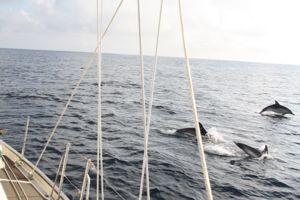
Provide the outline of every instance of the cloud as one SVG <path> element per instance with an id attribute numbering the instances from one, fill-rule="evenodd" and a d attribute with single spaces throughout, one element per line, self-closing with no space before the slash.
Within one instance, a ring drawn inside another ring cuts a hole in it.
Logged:
<path id="1" fill-rule="evenodd" d="M 296 0 L 243 0 L 207 0 L 203 1 L 182 1 L 187 41 L 191 57 L 271 62 L 292 63 L 300 63 L 300 59 L 297 54 L 300 50 L 300 45 L 298 20 L 300 15 L 297 9 L 300 3 Z M 33 48 L 84 51 L 91 51 L 96 47 L 96 1 L 76 0 L 30 0 L 26 1 L 14 0 L 10 1 L 0 0 L 0 47 Z M 106 52 L 138 54 L 137 6 L 135 1 L 124 1 L 122 7 L 103 42 L 103 50 Z M 159 52 L 160 55 L 183 56 L 180 31 L 177 1 L 164 1 L 164 5 Z M 142 27 L 144 52 L 153 56 L 157 28 L 160 0 L 147 1 L 141 0 Z M 106 26 L 119 1 L 117 0 L 104 1 L 104 14 L 103 25 Z"/>
<path id="2" fill-rule="evenodd" d="M 39 21 L 36 19 L 34 19 L 29 15 L 30 14 L 23 10 L 20 10 L 19 16 L 20 14 L 21 18 L 23 18 L 29 23 L 35 25 L 39 25 Z"/>
<path id="3" fill-rule="evenodd" d="M 6 0 L 0 0 L 0 3 L 2 6 L 15 4 L 16 3 L 20 3 L 20 0 L 8 0 L 10 1 Z"/>

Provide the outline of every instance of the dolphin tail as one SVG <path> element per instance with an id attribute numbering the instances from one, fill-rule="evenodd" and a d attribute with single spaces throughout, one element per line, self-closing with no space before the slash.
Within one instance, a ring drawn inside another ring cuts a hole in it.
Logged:
<path id="1" fill-rule="evenodd" d="M 287 114 L 295 115 L 290 109 L 285 107 L 288 111 L 289 113 Z"/>

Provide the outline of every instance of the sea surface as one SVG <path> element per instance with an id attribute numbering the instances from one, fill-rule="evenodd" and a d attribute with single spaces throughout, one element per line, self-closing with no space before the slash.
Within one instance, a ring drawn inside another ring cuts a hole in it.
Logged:
<path id="1" fill-rule="evenodd" d="M 208 168 L 214 199 L 300 199 L 300 66 L 209 60 L 191 59 L 191 66 L 198 111 L 200 120 L 209 133 L 209 137 L 203 138 Z M 0 127 L 7 129 L 8 133 L 0 138 L 21 152 L 26 119 L 30 115 L 29 133 L 25 156 L 31 161 L 35 163 L 54 125 L 91 54 L 85 53 L 4 49 L 0 49 Z M 183 200 L 206 199 L 206 194 L 195 136 L 190 134 L 178 134 L 174 131 L 181 128 L 193 127 L 193 116 L 183 58 L 159 58 L 155 89 L 149 144 L 149 162 L 151 195 L 152 199 L 178 199 Z M 139 60 L 138 56 L 103 54 L 102 86 L 102 117 L 104 161 L 105 199 L 138 199 L 143 153 L 143 144 L 144 140 Z M 65 149 L 65 145 L 70 142 L 71 146 L 64 187 L 65 193 L 72 199 L 76 199 L 80 188 L 87 159 L 96 160 L 97 98 L 97 71 L 95 61 L 83 80 L 39 166 L 53 181 L 55 177 L 60 158 Z M 266 106 L 274 103 L 274 99 L 291 109 L 295 114 L 282 118 L 259 115 L 260 110 Z M 266 143 L 269 148 L 269 154 L 266 159 L 249 159 L 232 141 L 245 143 L 256 148 L 262 148 Z M 145 57 L 146 96 L 149 101 L 151 71 L 154 61 L 153 57 Z M 91 179 L 90 199 L 95 199 L 95 169 L 90 171 Z"/>

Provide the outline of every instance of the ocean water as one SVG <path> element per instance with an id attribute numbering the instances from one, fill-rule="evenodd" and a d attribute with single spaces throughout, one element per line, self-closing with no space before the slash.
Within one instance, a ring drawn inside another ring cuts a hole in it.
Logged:
<path id="1" fill-rule="evenodd" d="M 211 136 L 203 139 L 214 199 L 300 199 L 300 66 L 192 59 L 191 64 L 196 98 L 200 120 Z M 21 151 L 27 115 L 31 118 L 26 156 L 30 161 L 35 162 L 70 94 L 90 54 L 86 53 L 0 49 L 0 127 L 7 129 L 8 133 L 0 138 Z M 149 162 L 151 195 L 152 199 L 206 199 L 206 195 L 195 136 L 187 134 L 175 134 L 176 129 L 193 126 L 193 116 L 183 60 L 178 58 L 158 58 L 158 69 L 149 142 Z M 125 199 L 136 199 L 139 191 L 143 152 L 143 131 L 139 61 L 138 56 L 103 54 L 102 101 L 105 195 L 106 199 L 121 199 L 120 195 Z M 76 94 L 39 166 L 53 181 L 55 176 L 60 157 L 64 151 L 66 143 L 71 142 L 71 148 L 66 175 L 69 180 L 65 180 L 64 191 L 72 199 L 76 199 L 78 193 L 76 187 L 80 189 L 87 157 L 96 160 L 97 74 L 94 62 Z M 260 116 L 259 111 L 264 107 L 274 103 L 274 99 L 290 108 L 296 115 L 283 118 Z M 265 160 L 249 159 L 232 141 L 242 142 L 260 149 L 266 143 L 269 148 L 269 155 Z M 146 94 L 149 98 L 149 81 L 154 61 L 152 57 L 145 57 Z M 95 173 L 93 169 L 90 173 L 92 180 L 90 194 L 90 199 L 95 199 Z"/>

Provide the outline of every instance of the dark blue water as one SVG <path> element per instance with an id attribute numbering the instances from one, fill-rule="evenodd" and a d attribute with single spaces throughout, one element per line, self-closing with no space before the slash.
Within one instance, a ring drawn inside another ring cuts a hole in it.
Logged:
<path id="1" fill-rule="evenodd" d="M 300 199 L 300 66 L 293 66 L 223 61 L 201 60 L 192 60 L 191 64 L 199 115 L 202 122 L 212 137 L 204 139 L 207 161 L 213 193 L 215 199 Z M 8 129 L 8 134 L 1 138 L 18 150 L 21 150 L 26 117 L 30 115 L 31 119 L 26 157 L 35 162 L 75 83 L 78 79 L 82 68 L 88 57 L 89 53 L 79 53 L 0 49 L 0 127 Z M 195 138 L 191 136 L 174 134 L 175 129 L 194 126 L 183 60 L 174 58 L 159 58 L 158 69 L 149 147 L 149 162 L 151 193 L 152 199 L 205 199 L 206 197 Z M 143 152 L 143 134 L 139 66 L 138 56 L 131 56 L 104 54 L 103 59 L 103 115 L 104 145 L 104 179 L 110 184 L 105 184 L 105 194 L 107 199 L 121 199 L 111 188 L 111 184 L 125 199 L 134 199 L 138 196 Z M 96 68 L 94 64 L 83 81 L 42 161 L 39 166 L 50 178 L 54 179 L 60 157 L 64 150 L 66 142 L 72 143 L 66 175 L 76 187 L 80 187 L 86 158 L 96 159 L 96 95 L 97 91 Z M 258 148 L 265 144 L 269 145 L 269 156 L 266 160 L 249 159 L 234 145 L 233 141 L 239 141 Z M 285 118 L 273 118 L 257 114 L 263 107 L 273 103 L 275 99 L 291 109 L 296 115 Z M 145 61 L 147 85 L 146 90 L 149 97 L 149 80 L 153 58 L 146 56 Z M 67 195 L 72 199 L 76 198 L 76 188 L 66 181 L 64 187 Z M 91 199 L 95 199 L 95 174 L 91 172 L 92 180 Z"/>

